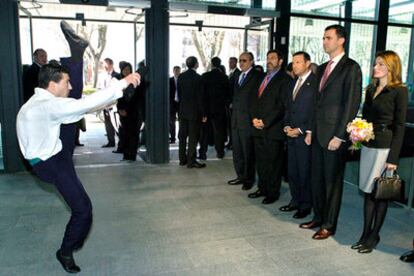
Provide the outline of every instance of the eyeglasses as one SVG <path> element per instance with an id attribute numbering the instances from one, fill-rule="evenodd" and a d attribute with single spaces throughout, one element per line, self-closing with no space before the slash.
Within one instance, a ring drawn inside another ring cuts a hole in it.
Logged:
<path id="1" fill-rule="evenodd" d="M 248 62 L 250 60 L 244 59 L 239 59 L 239 62 Z"/>

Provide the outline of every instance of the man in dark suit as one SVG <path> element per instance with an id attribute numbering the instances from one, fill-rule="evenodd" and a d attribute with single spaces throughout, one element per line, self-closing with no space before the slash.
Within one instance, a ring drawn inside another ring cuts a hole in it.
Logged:
<path id="1" fill-rule="evenodd" d="M 344 48 L 347 34 L 345 29 L 340 25 L 331 25 L 326 28 L 323 39 L 324 51 L 329 55 L 330 60 L 319 67 L 317 77 L 319 91 L 316 95 L 312 129 L 312 190 L 314 217 L 312 221 L 300 225 L 301 228 L 311 228 L 320 227 L 318 231 L 313 235 L 313 239 L 320 240 L 335 234 L 342 196 L 348 136 L 346 132 L 347 123 L 353 120 L 357 114 L 361 98 L 362 82 L 362 76 L 360 67 L 356 62 L 345 55 Z"/>
<path id="2" fill-rule="evenodd" d="M 108 141 L 106 145 L 101 146 L 104 148 L 109 147 L 115 147 L 115 129 L 112 123 L 111 118 L 111 114 L 113 107 L 113 105 L 111 105 L 106 107 L 103 111 L 104 115 L 104 121 L 106 133 Z M 105 58 L 104 61 L 104 66 L 105 72 L 101 75 L 101 79 L 98 87 L 99 89 L 103 89 L 109 86 L 110 83 L 112 78 L 120 79 L 120 74 L 114 71 L 113 62 L 113 60 L 109 58 Z"/>
<path id="3" fill-rule="evenodd" d="M 284 124 L 284 131 L 288 138 L 288 167 L 290 192 L 292 197 L 289 204 L 279 208 L 280 211 L 287 212 L 297 210 L 293 217 L 298 219 L 303 218 L 309 215 L 312 207 L 310 170 L 311 166 L 311 149 L 310 145 L 311 133 L 311 119 L 314 107 L 314 96 L 317 91 L 317 82 L 316 77 L 310 69 L 311 62 L 309 54 L 305 52 L 298 52 L 293 54 L 292 63 L 292 71 L 296 77 L 295 81 L 291 83 L 288 96 Z"/>
<path id="4" fill-rule="evenodd" d="M 178 95 L 177 84 L 178 76 L 179 76 L 181 72 L 181 68 L 178 66 L 174 66 L 173 69 L 173 76 L 169 80 L 170 102 L 170 143 L 175 143 L 176 139 L 176 123 L 177 115 L 179 108 L 179 100 Z"/>
<path id="5" fill-rule="evenodd" d="M 227 103 L 226 110 L 226 114 L 227 120 L 226 118 L 228 137 L 228 143 L 225 148 L 232 149 L 232 142 L 231 123 L 232 101 L 234 92 L 235 82 L 239 78 L 240 74 L 240 70 L 237 67 L 237 63 L 238 61 L 236 57 L 230 57 L 229 60 L 229 76 L 228 74 L 229 82 L 229 102 Z"/>
<path id="6" fill-rule="evenodd" d="M 229 81 L 226 75 L 220 70 L 221 62 L 220 58 L 214 56 L 211 61 L 212 66 L 212 70 L 203 74 L 201 79 L 201 83 L 204 97 L 203 102 L 205 106 L 204 109 L 211 125 L 214 139 L 214 143 L 217 155 L 217 158 L 222 159 L 225 153 L 224 149 L 226 130 L 226 106 L 229 101 Z M 200 156 L 206 156 L 208 145 L 208 128 L 207 124 L 202 124 L 206 126 L 203 126 L 200 139 Z"/>
<path id="7" fill-rule="evenodd" d="M 263 79 L 257 91 L 253 96 L 250 111 L 250 117 L 253 128 L 254 143 L 258 176 L 258 189 L 256 192 L 249 194 L 249 198 L 265 197 L 262 202 L 264 204 L 270 204 L 278 200 L 280 193 L 282 171 L 283 159 L 283 151 L 285 136 L 283 132 L 283 122 L 285 111 L 285 104 L 288 86 L 290 80 L 289 77 L 281 67 L 283 63 L 283 57 L 281 52 L 277 50 L 270 50 L 267 54 L 267 74 Z"/>
<path id="8" fill-rule="evenodd" d="M 188 168 L 203 168 L 207 165 L 196 162 L 196 148 L 200 132 L 200 128 L 201 122 L 206 122 L 207 118 L 205 114 L 202 101 L 203 97 L 201 87 L 201 76 L 196 71 L 198 64 L 197 58 L 191 56 L 186 59 L 186 63 L 188 70 L 179 75 L 177 83 L 178 91 L 178 97 L 180 101 L 179 110 L 179 131 L 178 135 L 179 141 L 179 155 L 180 165 L 187 165 Z M 188 149 L 187 146 L 187 137 L 188 139 Z"/>
<path id="9" fill-rule="evenodd" d="M 48 63 L 47 56 L 47 54 L 45 50 L 44 50 L 40 48 L 34 51 L 33 56 L 33 64 L 26 69 L 23 76 L 23 80 L 24 104 L 34 93 L 34 87 L 38 87 L 39 83 L 38 78 L 40 67 Z"/>
<path id="10" fill-rule="evenodd" d="M 241 71 L 239 78 L 235 80 L 234 92 L 232 104 L 232 119 L 231 124 L 232 128 L 233 150 L 233 163 L 237 176 L 238 177 L 227 182 L 230 185 L 236 185 L 243 184 L 243 189 L 247 190 L 251 188 L 255 180 L 255 163 L 254 148 L 252 132 L 252 126 L 249 113 L 251 101 L 252 98 L 256 93 L 262 77 L 261 73 L 253 69 L 254 58 L 252 53 L 248 52 L 244 52 L 240 56 L 239 60 Z"/>

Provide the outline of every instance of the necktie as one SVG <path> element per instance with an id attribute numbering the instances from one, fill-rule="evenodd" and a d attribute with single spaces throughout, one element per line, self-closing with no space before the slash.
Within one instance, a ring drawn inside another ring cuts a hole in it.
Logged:
<path id="1" fill-rule="evenodd" d="M 241 77 L 239 81 L 239 85 L 240 87 L 243 83 L 245 79 L 246 75 L 246 73 L 242 73 Z"/>
<path id="2" fill-rule="evenodd" d="M 270 77 L 270 75 L 266 75 L 266 76 L 263 81 L 259 88 L 258 93 L 258 97 L 262 97 L 261 96 L 263 92 L 266 87 Z"/>
<path id="3" fill-rule="evenodd" d="M 178 94 L 177 79 L 178 78 L 174 78 L 175 86 L 175 96 L 174 100 L 177 102 L 179 102 Z"/>
<path id="4" fill-rule="evenodd" d="M 333 60 L 330 60 L 327 65 L 323 74 L 323 75 L 321 79 L 319 90 L 320 92 L 323 89 L 329 76 L 331 72 L 331 67 L 333 63 Z"/>
<path id="5" fill-rule="evenodd" d="M 297 82 L 297 84 L 295 90 L 293 92 L 293 99 L 294 101 L 298 93 L 300 88 L 301 88 L 302 82 L 302 78 L 299 78 Z"/>

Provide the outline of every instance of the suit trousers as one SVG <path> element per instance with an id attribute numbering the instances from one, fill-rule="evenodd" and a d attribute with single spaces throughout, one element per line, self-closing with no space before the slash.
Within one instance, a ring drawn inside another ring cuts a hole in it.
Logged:
<path id="1" fill-rule="evenodd" d="M 85 190 L 76 173 L 72 159 L 72 155 L 67 149 L 63 148 L 60 152 L 46 160 L 38 163 L 33 166 L 33 172 L 43 181 L 53 184 L 61 195 L 71 210 L 71 216 L 66 228 L 61 246 L 61 250 L 66 254 L 69 254 L 75 250 L 79 249 L 83 244 L 90 230 L 92 222 L 92 205 L 88 195 Z"/>
<path id="2" fill-rule="evenodd" d="M 233 162 L 234 166 L 237 176 L 237 178 L 245 183 L 250 184 L 255 183 L 255 162 L 254 141 L 250 131 L 243 129 L 238 129 L 232 128 L 233 150 Z"/>
<path id="3" fill-rule="evenodd" d="M 302 210 L 305 209 L 309 209 L 312 207 L 311 186 L 311 146 L 306 145 L 304 141 L 304 136 L 300 136 L 297 138 L 288 138 L 288 173 L 290 190 L 291 196 L 291 200 L 290 204 Z"/>
<path id="4" fill-rule="evenodd" d="M 175 102 L 170 105 L 170 118 L 169 125 L 170 141 L 175 141 L 176 139 L 176 126 L 177 114 L 179 106 L 177 102 Z"/>
<path id="5" fill-rule="evenodd" d="M 201 133 L 200 142 L 200 155 L 206 154 L 208 148 L 209 140 L 209 132 L 212 132 L 213 136 L 214 143 L 217 154 L 224 154 L 224 147 L 226 136 L 226 126 L 225 121 L 227 116 L 223 113 L 224 114 L 214 114 L 209 116 L 207 123 L 201 124 L 203 125 Z M 207 125 L 209 121 L 210 125 Z"/>
<path id="6" fill-rule="evenodd" d="M 108 144 L 115 145 L 115 129 L 111 121 L 110 112 L 109 110 L 104 109 L 103 111 L 104 117 L 104 121 L 106 133 L 107 134 Z"/>
<path id="7" fill-rule="evenodd" d="M 346 153 L 347 147 L 346 143 L 342 143 L 338 150 L 334 151 L 331 151 L 323 147 L 313 138 L 312 149 L 312 183 L 311 187 L 312 195 L 312 201 L 315 215 L 314 220 L 322 223 L 322 227 L 335 233 L 342 199 L 344 173 L 346 161 Z"/>
<path id="8" fill-rule="evenodd" d="M 179 119 L 179 131 L 178 135 L 179 141 L 179 159 L 181 163 L 187 162 L 189 164 L 193 164 L 196 160 L 196 149 L 199 138 L 201 121 L 197 120 Z M 188 147 L 187 144 L 187 137 L 188 139 Z"/>
<path id="9" fill-rule="evenodd" d="M 283 161 L 282 157 L 284 144 L 283 140 L 279 140 L 269 139 L 265 137 L 259 136 L 254 136 L 254 142 L 256 158 L 256 163 L 258 175 L 258 189 L 263 192 L 266 197 L 274 198 L 278 198 L 280 196 L 280 192 L 282 172 Z"/>

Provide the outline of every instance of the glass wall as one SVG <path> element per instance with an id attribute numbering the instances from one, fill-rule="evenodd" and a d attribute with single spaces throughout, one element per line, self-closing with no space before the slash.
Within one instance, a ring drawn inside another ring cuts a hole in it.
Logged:
<path id="1" fill-rule="evenodd" d="M 401 27 L 395 27 L 389 26 L 387 32 L 387 40 L 386 49 L 395 51 L 400 57 L 402 64 L 402 77 L 404 82 L 407 82 L 408 67 L 410 48 L 410 41 L 412 30 L 411 28 Z M 412 73 L 412 68 L 411 71 Z"/>

